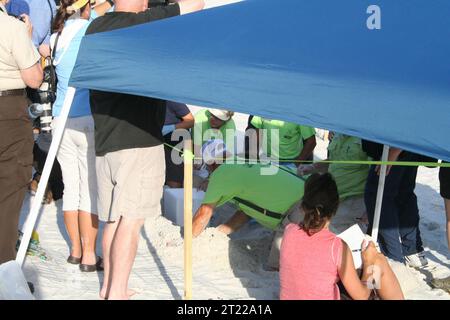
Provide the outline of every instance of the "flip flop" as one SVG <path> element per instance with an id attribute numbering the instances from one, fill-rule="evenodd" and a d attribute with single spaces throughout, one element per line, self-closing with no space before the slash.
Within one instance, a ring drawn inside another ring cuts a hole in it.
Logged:
<path id="1" fill-rule="evenodd" d="M 98 257 L 96 264 L 93 265 L 83 264 L 80 263 L 79 267 L 82 273 L 83 272 L 88 272 L 103 271 L 104 269 L 102 265 L 103 261 L 104 260 L 100 257 Z"/>

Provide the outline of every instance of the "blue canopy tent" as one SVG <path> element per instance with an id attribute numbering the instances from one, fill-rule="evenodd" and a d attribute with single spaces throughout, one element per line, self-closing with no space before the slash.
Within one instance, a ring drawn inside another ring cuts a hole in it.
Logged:
<path id="1" fill-rule="evenodd" d="M 251 0 L 192 14 L 110 32 L 85 36 L 71 80 L 71 86 L 157 97 L 191 104 L 216 107 L 328 129 L 361 137 L 450 161 L 450 125 L 450 2 L 446 0 L 345 0 L 289 0 L 279 3 L 267 0 Z M 381 9 L 381 30 L 368 30 L 366 23 L 370 15 L 366 12 L 370 4 L 378 4 Z"/>
<path id="2" fill-rule="evenodd" d="M 249 0 L 244 2 L 191 14 L 114 31 L 86 36 L 82 43 L 77 62 L 70 81 L 72 87 L 87 88 L 161 98 L 192 104 L 215 107 L 332 130 L 450 161 L 450 40 L 450 2 L 446 0 L 345 0 L 287 0 L 280 2 L 265 0 Z M 23 244 L 28 243 L 38 213 L 46 182 L 59 142 L 57 137 L 51 145 L 48 159 L 35 200 L 24 230 Z M 381 10 L 380 29 L 371 29 L 371 13 L 367 10 L 370 5 L 377 5 Z M 60 116 L 67 116 L 74 90 L 70 89 L 66 97 L 66 109 Z M 22 264 L 27 246 L 22 245 L 18 252 L 18 261 Z M 57 128 L 55 136 L 60 138 L 64 126 Z"/>

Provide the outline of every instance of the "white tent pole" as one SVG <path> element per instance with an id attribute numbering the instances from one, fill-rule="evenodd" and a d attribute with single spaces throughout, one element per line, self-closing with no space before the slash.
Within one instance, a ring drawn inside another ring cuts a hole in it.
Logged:
<path id="1" fill-rule="evenodd" d="M 67 91 L 59 119 L 57 128 L 53 132 L 52 140 L 37 190 L 36 194 L 33 200 L 30 212 L 23 226 L 23 235 L 16 259 L 19 265 L 23 265 L 30 239 L 39 214 L 40 209 L 42 205 L 42 201 L 56 155 L 58 150 L 72 102 L 76 89 L 70 86 Z"/>
<path id="2" fill-rule="evenodd" d="M 188 139 L 184 141 L 184 283 L 185 287 L 184 292 L 184 300 L 192 300 L 192 251 L 192 216 L 193 218 L 192 206 L 193 172 L 192 145 L 192 139 Z"/>
<path id="3" fill-rule="evenodd" d="M 375 242 L 377 242 L 378 236 L 379 225 L 384 193 L 385 181 L 387 169 L 387 165 L 385 163 L 388 159 L 390 147 L 384 144 L 382 158 L 382 163 L 379 175 L 379 180 L 377 194 L 375 210 L 373 222 L 372 232 L 371 236 Z"/>

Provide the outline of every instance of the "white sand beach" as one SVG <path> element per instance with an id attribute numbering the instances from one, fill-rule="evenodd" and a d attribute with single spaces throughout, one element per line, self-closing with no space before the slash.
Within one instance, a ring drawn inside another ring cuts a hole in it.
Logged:
<path id="1" fill-rule="evenodd" d="M 210 228 L 193 242 L 193 299 L 278 299 L 279 292 L 278 273 L 263 271 L 263 264 L 268 254 L 271 241 L 271 233 L 256 223 L 250 223 L 230 238 Z M 24 268 L 27 279 L 33 282 L 36 290 L 35 295 L 36 299 L 97 299 L 103 273 L 81 273 L 77 266 L 65 263 L 69 252 L 66 232 L 64 228 L 61 201 L 48 205 L 44 206 L 37 227 L 41 245 L 49 259 L 43 260 L 33 256 L 27 256 Z M 131 299 L 181 299 L 183 295 L 183 243 L 180 227 L 174 225 L 163 216 L 159 215 L 147 220 L 142 232 L 137 256 L 130 279 L 130 287 L 138 293 Z M 419 271 L 405 267 L 395 268 L 407 299 L 450 299 L 450 295 L 442 290 L 432 289 L 428 284 L 431 279 L 450 276 L 450 256 L 445 237 L 445 220 L 443 202 L 438 192 L 439 185 L 437 169 L 420 168 L 418 177 L 416 190 L 419 201 L 421 221 L 420 227 L 429 264 L 426 269 Z M 216 211 L 211 226 L 217 225 L 233 212 L 231 205 L 225 205 Z M 319 138 L 316 153 L 316 158 L 323 158 L 326 153 L 326 143 Z M 247 119 L 246 115 L 236 114 L 235 118 L 238 130 L 245 129 Z M 22 222 L 28 212 L 32 197 L 27 196 L 22 212 Z M 198 109 L 192 106 L 193 111 Z"/>

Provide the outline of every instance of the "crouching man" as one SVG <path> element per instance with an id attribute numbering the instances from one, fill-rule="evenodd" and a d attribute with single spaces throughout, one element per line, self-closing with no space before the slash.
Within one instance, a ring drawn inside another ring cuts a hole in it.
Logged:
<path id="1" fill-rule="evenodd" d="M 272 270 L 279 270 L 279 251 L 284 227 L 291 222 L 298 223 L 303 220 L 298 207 L 304 191 L 304 180 L 283 168 L 268 164 L 250 164 L 224 163 L 225 152 L 225 146 L 222 140 L 215 140 L 203 150 L 202 155 L 210 174 L 209 180 L 204 199 L 193 220 L 193 237 L 198 236 L 207 226 L 216 208 L 228 202 L 234 202 L 238 208 L 234 215 L 226 222 L 218 226 L 218 230 L 226 234 L 230 234 L 241 227 L 252 218 L 265 227 L 275 231 L 274 239 L 266 267 Z"/>

